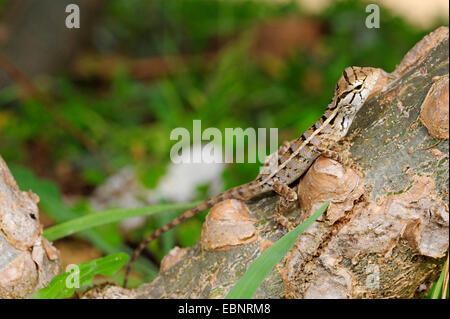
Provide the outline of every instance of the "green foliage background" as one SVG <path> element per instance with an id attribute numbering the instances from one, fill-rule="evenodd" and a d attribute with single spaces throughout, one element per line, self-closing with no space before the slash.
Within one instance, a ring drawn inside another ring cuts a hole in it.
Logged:
<path id="1" fill-rule="evenodd" d="M 202 119 L 202 128 L 217 127 L 223 132 L 226 127 L 279 128 L 280 143 L 296 137 L 308 128 L 322 113 L 331 99 L 335 83 L 346 66 L 353 65 L 380 67 L 390 73 L 410 48 L 432 29 L 420 31 L 382 8 L 381 13 L 381 29 L 368 29 L 363 25 L 366 18 L 365 5 L 357 1 L 337 1 L 323 12 L 313 17 L 325 24 L 320 51 L 300 50 L 288 58 L 275 61 L 272 66 L 263 66 L 250 58 L 248 53 L 249 43 L 248 38 L 242 37 L 220 52 L 218 62 L 210 68 L 203 68 L 201 59 L 181 66 L 175 74 L 149 82 L 135 80 L 122 68 L 118 68 L 112 80 L 106 83 L 76 81 L 67 71 L 47 79 L 38 86 L 54 98 L 65 119 L 81 130 L 96 144 L 113 172 L 129 164 L 137 169 L 141 181 L 148 188 L 155 187 L 169 164 L 170 149 L 174 142 L 169 139 L 171 130 L 177 127 L 184 127 L 191 131 L 193 119 Z M 119 52 L 123 55 L 136 58 L 150 56 L 202 55 L 216 39 L 244 30 L 266 20 L 305 14 L 295 1 L 282 3 L 260 1 L 174 0 L 110 0 L 92 39 L 97 50 L 106 55 Z M 87 193 L 105 180 L 110 173 L 105 165 L 67 132 L 57 127 L 58 119 L 36 100 L 19 101 L 17 88 L 13 86 L 0 90 L 0 153 L 9 165 L 29 166 L 33 159 L 29 146 L 44 148 L 47 155 L 47 161 L 38 174 L 51 177 L 51 171 L 62 164 L 69 165 L 81 178 Z M 202 217 L 183 225 L 160 241 L 156 241 L 149 247 L 157 262 L 175 242 L 183 246 L 195 244 L 199 237 Z M 227 188 L 249 181 L 257 175 L 260 164 L 236 164 L 227 166 L 223 176 Z M 88 240 L 108 254 L 114 251 L 98 243 L 107 242 L 117 248 L 125 243 L 115 224 L 100 229 Z M 137 241 L 166 221 L 169 216 L 163 215 L 147 222 L 145 226 L 129 235 L 130 239 Z M 92 213 L 88 204 L 82 200 L 70 209 L 71 217 Z M 55 222 L 67 221 L 66 209 L 49 210 Z M 319 85 L 311 89 L 306 81 L 312 73 L 320 78 Z M 35 177 L 17 178 L 23 189 L 28 189 Z M 204 189 L 199 191 L 198 200 L 205 197 Z M 40 187 L 35 185 L 32 189 L 40 195 Z M 61 205 L 58 193 L 55 201 Z M 0 2 L 0 11 L 4 2 Z"/>

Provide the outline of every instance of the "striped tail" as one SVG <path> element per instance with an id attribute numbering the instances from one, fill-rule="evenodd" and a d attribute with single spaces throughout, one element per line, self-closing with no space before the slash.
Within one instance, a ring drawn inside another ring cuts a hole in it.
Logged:
<path id="1" fill-rule="evenodd" d="M 237 199 L 248 199 L 243 197 L 244 191 L 242 190 L 247 190 L 244 197 L 251 197 L 251 194 L 248 193 L 248 185 L 255 183 L 253 182 L 248 184 L 247 184 L 236 187 L 217 195 L 203 202 L 197 206 L 184 212 L 183 214 L 177 217 L 167 224 L 158 229 L 147 237 L 145 240 L 140 243 L 138 247 L 134 250 L 133 255 L 127 267 L 125 275 L 124 284 L 124 288 L 126 288 L 128 283 L 128 278 L 131 271 L 136 260 L 139 256 L 144 248 L 151 242 L 155 239 L 161 236 L 162 234 L 175 227 L 184 221 L 196 215 L 205 210 L 210 208 L 219 202 L 228 199 L 236 198 Z"/>

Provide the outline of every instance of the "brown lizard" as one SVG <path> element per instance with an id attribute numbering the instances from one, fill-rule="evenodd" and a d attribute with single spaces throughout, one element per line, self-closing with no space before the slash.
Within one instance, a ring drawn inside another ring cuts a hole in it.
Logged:
<path id="1" fill-rule="evenodd" d="M 329 148 L 344 138 L 356 114 L 362 106 L 376 84 L 381 69 L 366 67 L 347 67 L 335 87 L 335 94 L 325 113 L 316 123 L 297 139 L 283 143 L 279 150 L 266 158 L 263 169 L 254 181 L 233 188 L 214 196 L 179 216 L 147 237 L 135 250 L 126 271 L 124 284 L 126 288 L 129 274 L 136 259 L 144 248 L 153 240 L 182 222 L 226 199 L 248 200 L 259 195 L 272 191 L 281 196 L 275 209 L 275 221 L 288 229 L 292 227 L 283 213 L 293 205 L 297 199 L 297 193 L 289 185 L 297 181 L 320 155 L 334 159 L 346 165 L 348 161 L 339 153 Z"/>

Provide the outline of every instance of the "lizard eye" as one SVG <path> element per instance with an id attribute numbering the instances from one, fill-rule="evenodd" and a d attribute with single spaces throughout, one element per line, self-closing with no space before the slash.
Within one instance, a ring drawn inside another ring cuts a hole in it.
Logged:
<path id="1" fill-rule="evenodd" d="M 360 84 L 354 88 L 357 90 L 360 90 L 362 88 L 362 84 Z"/>

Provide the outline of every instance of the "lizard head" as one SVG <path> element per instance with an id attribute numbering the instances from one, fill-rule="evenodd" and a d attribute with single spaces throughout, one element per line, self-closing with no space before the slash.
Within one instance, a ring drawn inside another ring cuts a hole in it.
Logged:
<path id="1" fill-rule="evenodd" d="M 380 69 L 368 67 L 347 67 L 343 72 L 343 73 L 336 85 L 335 91 L 335 95 L 331 104 L 330 103 L 330 108 L 341 107 L 343 114 L 350 116 L 356 114 L 362 106 L 374 87 L 380 73 Z"/>

